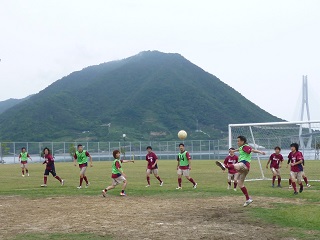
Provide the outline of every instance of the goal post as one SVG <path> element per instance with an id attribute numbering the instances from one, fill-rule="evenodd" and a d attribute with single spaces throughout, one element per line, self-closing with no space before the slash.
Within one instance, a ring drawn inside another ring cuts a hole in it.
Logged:
<path id="1" fill-rule="evenodd" d="M 228 137 L 229 147 L 237 147 L 237 137 L 241 135 L 246 137 L 249 145 L 255 149 L 266 152 L 266 155 L 253 154 L 253 160 L 257 160 L 257 164 L 251 164 L 251 171 L 248 180 L 266 180 L 272 177 L 271 171 L 265 167 L 270 156 L 274 151 L 274 147 L 278 146 L 282 148 L 281 153 L 284 158 L 282 174 L 282 178 L 288 178 L 290 170 L 285 168 L 287 164 L 287 157 L 290 151 L 290 144 L 295 142 L 299 144 L 300 148 L 299 149 L 304 155 L 306 163 L 310 160 L 319 160 L 320 158 L 319 154 L 320 148 L 320 120 L 315 120 L 311 121 L 279 122 L 252 123 L 232 124 L 228 124 Z M 316 181 L 320 178 L 316 174 L 310 173 L 308 176 L 308 164 L 305 165 L 306 174 L 311 181 Z"/>

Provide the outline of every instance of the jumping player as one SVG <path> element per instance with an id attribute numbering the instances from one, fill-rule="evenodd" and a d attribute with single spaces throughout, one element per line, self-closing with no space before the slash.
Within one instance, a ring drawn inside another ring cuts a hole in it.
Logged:
<path id="1" fill-rule="evenodd" d="M 148 162 L 147 166 L 146 175 L 148 185 L 145 187 L 150 187 L 150 174 L 152 174 L 153 172 L 154 175 L 158 180 L 160 182 L 160 186 L 163 186 L 163 182 L 158 174 L 158 167 L 157 162 L 158 164 L 158 158 L 156 154 L 152 151 L 152 147 L 151 146 L 147 146 L 146 151 L 147 149 L 146 161 Z"/>
<path id="2" fill-rule="evenodd" d="M 114 160 L 112 166 L 112 174 L 111 179 L 112 177 L 112 185 L 109 186 L 103 190 L 102 189 L 102 193 L 103 197 L 107 197 L 106 196 L 107 191 L 115 188 L 118 184 L 123 183 L 122 191 L 120 192 L 120 196 L 126 196 L 125 190 L 127 185 L 126 175 L 125 174 L 122 168 L 122 163 L 134 162 L 134 160 L 120 160 L 120 156 L 121 154 L 119 150 L 114 150 L 113 153 Z"/>
<path id="3" fill-rule="evenodd" d="M 52 176 L 56 178 L 61 184 L 62 187 L 64 184 L 64 180 L 61 179 L 56 173 L 55 169 L 54 160 L 53 156 L 52 156 L 49 148 L 44 148 L 43 151 L 44 156 L 43 156 L 45 160 L 44 160 L 43 164 L 46 164 L 46 168 L 44 174 L 44 184 L 41 185 L 41 187 L 47 187 L 47 178 L 50 172 L 52 175 Z"/>
<path id="4" fill-rule="evenodd" d="M 74 164 L 76 167 L 76 160 L 79 165 L 80 171 L 80 183 L 78 187 L 76 188 L 81 189 L 82 187 L 82 183 L 84 179 L 86 183 L 86 189 L 90 184 L 86 175 L 85 175 L 88 164 L 88 156 L 90 160 L 90 167 L 94 166 L 93 165 L 92 162 L 92 158 L 90 154 L 85 150 L 83 150 L 83 147 L 80 143 L 77 147 L 77 150 L 75 154 L 74 155 Z"/>
<path id="5" fill-rule="evenodd" d="M 180 152 L 178 155 L 177 159 L 178 163 L 177 165 L 178 183 L 178 187 L 175 189 L 182 189 L 181 182 L 182 184 L 182 175 L 186 177 L 193 185 L 193 189 L 197 187 L 197 183 L 188 175 L 190 175 L 191 165 L 191 158 L 190 154 L 186 151 L 185 152 L 185 147 L 183 143 L 180 143 L 179 146 Z"/>
<path id="6" fill-rule="evenodd" d="M 299 192 L 301 193 L 303 190 L 303 186 L 301 181 L 303 170 L 303 165 L 302 167 L 303 160 L 303 156 L 301 152 L 299 150 L 299 146 L 297 143 L 293 143 L 290 145 L 291 149 L 291 160 L 290 167 L 291 165 L 290 177 L 292 182 L 292 186 L 294 190 L 294 195 L 298 194 L 296 186 L 296 180 L 300 186 Z"/>
<path id="7" fill-rule="evenodd" d="M 234 182 L 234 191 L 236 191 L 236 187 L 237 187 L 239 173 L 234 169 L 228 169 L 228 185 L 227 189 L 229 190 L 231 186 L 231 180 L 235 181 Z M 224 163 L 225 166 L 229 164 L 234 164 L 238 163 L 238 156 L 235 155 L 233 151 L 232 153 L 230 150 L 235 150 L 235 148 L 230 148 L 229 150 L 229 155 L 225 158 Z"/>
<path id="8" fill-rule="evenodd" d="M 282 188 L 281 187 L 281 181 L 280 168 L 282 167 L 283 157 L 280 153 L 281 152 L 281 148 L 278 146 L 274 147 L 275 153 L 271 154 L 266 166 L 267 170 L 270 162 L 270 168 L 273 174 L 272 183 L 272 187 L 274 187 L 274 185 L 276 177 L 278 177 L 278 187 Z"/>
<path id="9" fill-rule="evenodd" d="M 32 159 L 28 153 L 27 151 L 26 153 L 26 148 L 24 147 L 22 147 L 21 152 L 19 155 L 19 162 L 21 162 L 22 176 L 22 177 L 26 176 L 24 175 L 26 170 L 27 177 L 28 175 L 29 177 L 28 163 L 28 159 L 32 160 Z"/>
<path id="10" fill-rule="evenodd" d="M 248 173 L 250 168 L 251 156 L 252 152 L 254 153 L 258 153 L 264 155 L 265 155 L 265 152 L 253 149 L 252 148 L 252 147 L 247 144 L 247 139 L 243 136 L 238 136 L 237 139 L 237 143 L 239 147 L 238 149 L 234 150 L 230 150 L 230 152 L 235 152 L 239 151 L 239 162 L 235 164 L 227 164 L 226 166 L 222 163 L 218 161 L 216 161 L 217 166 L 218 166 L 223 170 L 227 169 L 226 168 L 230 169 L 234 169 L 238 171 L 239 173 L 238 184 L 241 190 L 245 196 L 246 200 L 243 206 L 245 207 L 254 201 L 249 197 L 249 196 L 248 192 L 244 184 L 245 179 Z"/>

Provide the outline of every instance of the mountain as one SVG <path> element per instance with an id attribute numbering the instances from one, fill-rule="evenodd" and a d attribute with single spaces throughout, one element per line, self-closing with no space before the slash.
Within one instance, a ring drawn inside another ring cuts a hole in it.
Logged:
<path id="1" fill-rule="evenodd" d="M 180 55 L 155 51 L 146 51 L 125 59 L 88 67 L 64 77 L 22 103 L 7 110 L 5 114 L 0 115 L 0 140 L 25 141 L 120 141 L 124 132 L 127 136 L 127 140 L 168 140 L 177 139 L 176 134 L 182 128 L 189 133 L 188 139 L 220 138 L 226 136 L 228 123 L 283 121 L 270 114 L 248 100 L 235 90 L 211 74 L 206 72 Z M 197 130 L 197 122 L 201 131 Z"/>
<path id="2" fill-rule="evenodd" d="M 3 101 L 0 101 L 0 114 L 4 112 L 8 109 L 28 99 L 32 96 L 31 95 L 24 98 L 20 99 L 15 99 L 11 98 L 7 100 Z"/>

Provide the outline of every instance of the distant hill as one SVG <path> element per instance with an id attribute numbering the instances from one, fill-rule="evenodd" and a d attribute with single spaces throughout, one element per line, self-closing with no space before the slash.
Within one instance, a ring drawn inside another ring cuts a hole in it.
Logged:
<path id="1" fill-rule="evenodd" d="M 189 134 L 187 139 L 200 139 L 219 138 L 226 135 L 228 123 L 281 121 L 245 98 L 245 97 L 213 75 L 205 71 L 178 54 L 166 53 L 155 51 L 147 51 L 125 59 L 88 67 L 62 78 L 29 99 L 7 110 L 5 114 L 0 115 L 0 140 L 25 141 L 53 141 L 57 140 L 72 141 L 106 141 L 121 140 L 122 134 L 126 132 L 128 140 L 168 140 L 177 139 L 176 134 L 178 130 L 185 129 Z M 198 122 L 200 129 L 208 135 L 196 130 Z"/>
<path id="2" fill-rule="evenodd" d="M 0 102 L 0 114 L 4 112 L 8 109 L 28 99 L 32 96 L 31 95 L 24 98 L 20 99 L 15 99 L 11 98 L 7 100 L 1 101 Z"/>

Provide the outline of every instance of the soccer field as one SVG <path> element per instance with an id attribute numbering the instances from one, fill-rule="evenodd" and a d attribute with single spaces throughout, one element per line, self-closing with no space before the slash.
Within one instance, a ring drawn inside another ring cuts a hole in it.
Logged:
<path id="1" fill-rule="evenodd" d="M 151 176 L 151 188 L 146 188 L 145 169 L 146 161 L 138 161 L 134 163 L 127 163 L 123 166 L 128 180 L 127 197 L 119 197 L 121 186 L 108 192 L 107 198 L 101 197 L 101 190 L 111 184 L 111 162 L 95 162 L 93 167 L 88 169 L 87 175 L 91 184 L 89 188 L 78 190 L 79 178 L 79 170 L 71 163 L 56 163 L 56 172 L 65 182 L 65 186 L 60 186 L 59 182 L 50 176 L 47 188 L 40 188 L 43 180 L 44 165 L 37 163 L 29 164 L 30 177 L 21 177 L 20 165 L 0 165 L 1 178 L 0 193 L 0 214 L 1 220 L 0 239 L 163 239 L 167 238 L 184 239 L 320 239 L 320 213 L 319 209 L 320 201 L 320 182 L 311 182 L 312 187 L 307 189 L 301 194 L 294 196 L 293 191 L 288 189 L 288 181 L 282 181 L 283 188 L 271 188 L 271 181 L 261 181 L 245 182 L 254 202 L 246 208 L 242 207 L 245 199 L 241 191 L 227 190 L 226 176 L 228 175 L 215 166 L 214 161 L 193 160 L 191 175 L 198 184 L 197 190 L 192 188 L 192 184 L 183 177 L 182 190 L 177 190 L 176 161 L 162 160 L 159 163 L 159 174 L 164 182 L 164 186 L 160 187 L 157 180 Z M 318 161 L 307 161 L 307 175 L 317 176 L 319 165 Z M 288 178 L 289 170 L 284 168 L 282 172 L 284 178 Z M 249 174 L 259 175 L 255 166 Z M 268 178 L 272 175 L 267 170 Z M 258 164 L 253 160 L 253 166 Z"/>

